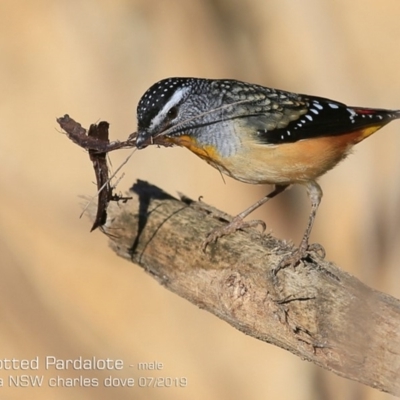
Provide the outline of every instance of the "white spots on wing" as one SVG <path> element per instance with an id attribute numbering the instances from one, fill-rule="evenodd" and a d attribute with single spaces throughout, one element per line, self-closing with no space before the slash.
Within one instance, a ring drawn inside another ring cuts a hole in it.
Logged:
<path id="1" fill-rule="evenodd" d="M 284 142 L 285 140 L 289 140 L 287 139 L 291 136 L 291 132 L 290 130 L 286 130 L 286 132 L 282 133 L 280 136 L 281 141 Z"/>
<path id="2" fill-rule="evenodd" d="M 318 103 L 320 102 L 314 101 L 313 103 L 315 108 L 319 110 L 323 110 L 323 106 Z"/>
<path id="3" fill-rule="evenodd" d="M 383 116 L 381 115 L 377 115 L 376 117 L 381 120 L 383 119 Z M 389 115 L 389 119 L 391 117 L 390 113 Z"/>
<path id="4" fill-rule="evenodd" d="M 319 113 L 320 112 L 315 109 L 311 108 L 310 111 L 315 114 L 318 115 Z"/>
<path id="5" fill-rule="evenodd" d="M 328 106 L 333 109 L 337 109 L 340 107 L 336 104 L 332 103 L 328 103 Z"/>
<path id="6" fill-rule="evenodd" d="M 349 108 L 347 108 L 347 110 L 350 114 L 350 118 L 353 118 L 357 116 L 357 114 L 353 109 Z"/>
<path id="7" fill-rule="evenodd" d="M 349 111 L 351 123 L 355 123 L 355 118 L 358 114 L 357 115 L 356 111 L 351 108 L 347 108 L 348 113 Z"/>
<path id="8" fill-rule="evenodd" d="M 312 116 L 308 115 L 305 115 L 305 119 L 306 117 L 309 121 L 313 121 L 313 120 Z"/>

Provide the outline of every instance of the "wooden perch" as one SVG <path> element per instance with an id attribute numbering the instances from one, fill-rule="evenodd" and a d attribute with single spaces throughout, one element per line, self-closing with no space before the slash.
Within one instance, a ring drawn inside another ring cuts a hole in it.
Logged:
<path id="1" fill-rule="evenodd" d="M 109 236 L 112 249 L 120 256 L 139 265 L 168 289 L 222 319 L 241 331 L 256 338 L 278 346 L 339 375 L 395 395 L 400 396 L 400 302 L 391 296 L 375 291 L 332 264 L 319 260 L 308 260 L 295 268 L 287 268 L 274 275 L 271 271 L 291 248 L 270 236 L 261 235 L 254 230 L 239 232 L 221 239 L 215 244 L 209 245 L 205 254 L 200 250 L 202 242 L 210 230 L 224 222 L 214 216 L 209 207 L 187 199 L 177 200 L 156 187 L 140 181 L 131 190 L 132 200 L 122 205 L 110 203 L 108 210 L 109 217 L 103 231 Z"/>

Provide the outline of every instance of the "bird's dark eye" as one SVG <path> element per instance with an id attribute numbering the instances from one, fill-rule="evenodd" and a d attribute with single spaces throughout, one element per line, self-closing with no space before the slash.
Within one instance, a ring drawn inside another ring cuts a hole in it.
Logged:
<path id="1" fill-rule="evenodd" d="M 178 107 L 174 106 L 176 107 L 172 107 L 168 112 L 167 115 L 168 119 L 170 119 L 171 120 L 176 118 L 178 114 Z"/>

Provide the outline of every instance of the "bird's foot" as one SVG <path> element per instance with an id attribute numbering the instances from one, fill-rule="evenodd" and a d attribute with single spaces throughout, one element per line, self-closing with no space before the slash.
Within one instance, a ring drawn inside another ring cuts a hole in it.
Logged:
<path id="1" fill-rule="evenodd" d="M 239 230 L 261 226 L 263 233 L 266 229 L 266 225 L 264 221 L 260 220 L 256 220 L 244 221 L 240 216 L 236 216 L 230 223 L 222 227 L 216 228 L 209 233 L 207 237 L 203 242 L 202 247 L 202 251 L 204 252 L 209 244 L 217 241 L 220 237 L 228 235 L 233 233 Z"/>
<path id="2" fill-rule="evenodd" d="M 325 259 L 326 252 L 322 245 L 316 243 L 309 245 L 306 241 L 300 245 L 300 247 L 290 254 L 283 258 L 276 268 L 272 271 L 275 276 L 279 271 L 288 267 L 295 267 L 303 260 L 310 257 L 315 257 L 321 260 Z"/>

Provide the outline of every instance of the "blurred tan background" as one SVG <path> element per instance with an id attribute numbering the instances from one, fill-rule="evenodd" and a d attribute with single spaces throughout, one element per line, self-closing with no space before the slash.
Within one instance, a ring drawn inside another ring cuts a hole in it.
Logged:
<path id="1" fill-rule="evenodd" d="M 126 367 L 121 371 L 32 371 L 27 373 L 64 378 L 89 377 L 101 380 L 110 375 L 119 379 L 143 376 L 188 377 L 188 388 L 110 388 L 60 387 L 22 388 L 8 387 L 8 377 L 25 371 L 0 371 L 0 399 L 337 399 L 388 399 L 392 397 L 324 371 L 282 350 L 243 335 L 215 317 L 166 291 L 137 267 L 114 256 L 101 232 L 89 233 L 90 221 L 80 218 L 82 195 L 95 195 L 94 175 L 86 154 L 60 134 L 55 119 L 66 112 L 86 126 L 103 118 L 111 123 L 111 138 L 125 139 L 136 127 L 136 104 L 143 93 L 152 83 L 167 76 L 193 76 L 240 79 L 292 91 L 328 97 L 353 105 L 392 108 L 400 108 L 400 4 L 398 0 L 246 0 L 137 0 L 33 1 L 4 0 L 0 2 L 0 230 L 0 358 L 29 359 L 51 355 L 64 359 L 83 357 L 123 359 Z M 400 125 L 397 121 L 356 147 L 356 153 L 321 180 L 325 194 L 312 237 L 325 246 L 328 258 L 373 287 L 399 298 Z M 124 170 L 125 176 L 117 188 L 124 192 L 137 178 L 147 180 L 173 194 L 179 191 L 194 198 L 203 195 L 205 201 L 234 215 L 259 198 L 270 188 L 249 186 L 225 178 L 225 185 L 218 172 L 184 149 L 152 149 L 136 152 Z M 253 215 L 264 219 L 275 235 L 299 242 L 308 217 L 309 205 L 304 188 L 297 188 L 283 194 Z M 140 373 L 127 365 L 156 360 L 165 364 L 161 372 Z M 127 150 L 111 156 L 114 169 L 127 157 Z"/>

